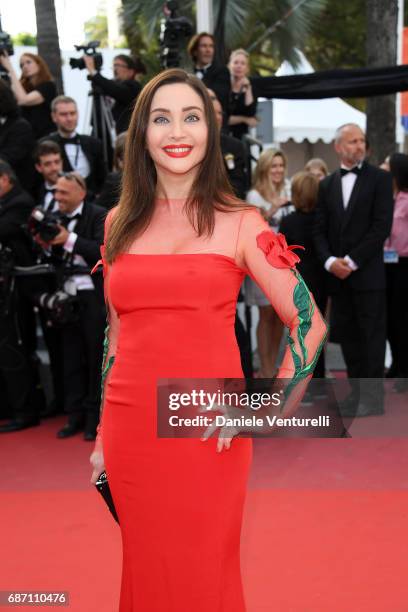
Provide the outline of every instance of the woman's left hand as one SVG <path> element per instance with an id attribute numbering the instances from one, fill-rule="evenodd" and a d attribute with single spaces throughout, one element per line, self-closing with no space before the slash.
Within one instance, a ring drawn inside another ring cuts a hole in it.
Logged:
<path id="1" fill-rule="evenodd" d="M 229 451 L 233 438 L 241 432 L 238 427 L 230 425 L 222 425 L 220 428 L 217 444 L 217 452 L 221 452 L 224 448 Z M 227 419 L 233 418 L 233 416 L 237 417 L 237 409 L 226 405 L 215 404 L 212 408 L 205 407 L 200 410 L 200 412 L 205 412 L 207 415 L 209 411 L 214 411 L 221 412 L 223 416 Z M 204 442 L 214 433 L 219 426 L 216 423 L 216 419 L 214 418 L 212 423 L 208 426 L 201 439 Z"/>

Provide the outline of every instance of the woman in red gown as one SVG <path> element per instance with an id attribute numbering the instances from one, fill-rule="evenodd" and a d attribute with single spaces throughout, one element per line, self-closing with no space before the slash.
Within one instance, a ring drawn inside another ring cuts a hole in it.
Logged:
<path id="1" fill-rule="evenodd" d="M 240 535 L 247 480 L 252 451 L 252 439 L 223 437 L 172 439 L 157 436 L 157 379 L 188 378 L 236 378 L 243 377 L 234 329 L 236 301 L 240 286 L 247 272 L 258 283 L 289 330 L 291 340 L 278 375 L 301 387 L 309 379 L 325 336 L 325 324 L 294 265 L 298 258 L 285 243 L 280 241 L 257 212 L 233 198 L 226 179 L 212 103 L 201 81 L 175 68 L 160 74 L 147 84 L 138 99 L 128 132 L 122 195 L 118 206 L 109 213 L 102 253 L 109 318 L 108 344 L 104 367 L 114 362 L 106 377 L 99 435 L 91 459 L 94 468 L 93 483 L 105 466 L 119 519 L 123 545 L 123 564 L 119 612 L 244 612 L 245 605 L 240 572 Z"/>

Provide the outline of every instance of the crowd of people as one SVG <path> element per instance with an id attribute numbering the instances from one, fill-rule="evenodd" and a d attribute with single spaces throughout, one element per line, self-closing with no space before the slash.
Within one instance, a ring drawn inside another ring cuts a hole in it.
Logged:
<path id="1" fill-rule="evenodd" d="M 9 83 L 0 79 L 0 337 L 0 374 L 3 392 L 0 418 L 10 418 L 0 429 L 3 434 L 39 424 L 41 417 L 66 412 L 68 420 L 57 436 L 65 439 L 83 430 L 85 440 L 95 440 L 99 411 L 105 308 L 101 272 L 90 273 L 98 261 L 103 238 L 106 213 L 119 201 L 128 123 L 141 87 L 140 78 L 146 71 L 141 61 L 120 53 L 113 61 L 114 79 L 107 79 L 96 70 L 93 57 L 83 57 L 91 82 L 101 90 L 111 108 L 117 136 L 107 163 L 99 138 L 78 133 L 78 111 L 75 98 L 58 94 L 49 70 L 42 57 L 26 52 L 20 57 L 20 78 L 4 52 L 0 62 L 9 75 Z M 408 271 L 408 155 L 393 153 L 380 169 L 368 164 L 365 136 L 357 125 L 341 126 L 334 136 L 340 167 L 330 174 L 324 159 L 312 159 L 290 181 L 287 175 L 288 161 L 282 150 L 266 149 L 261 154 L 251 175 L 245 136 L 256 123 L 256 99 L 251 88 L 249 55 L 243 48 L 232 51 L 227 67 L 216 64 L 214 36 L 203 32 L 194 36 L 187 47 L 192 63 L 191 71 L 204 83 L 213 104 L 226 172 L 236 195 L 260 211 L 272 230 L 283 234 L 288 243 L 304 246 L 299 268 L 321 311 L 332 319 L 332 341 L 340 342 L 353 390 L 342 405 L 344 415 L 363 416 L 382 413 L 385 346 L 389 339 L 393 361 L 387 375 L 397 378 L 395 391 L 408 391 L 408 359 L 406 354 Z M 284 327 L 261 287 L 247 276 L 242 289 L 246 304 L 260 309 L 256 333 L 259 359 L 258 377 L 274 377 Z M 50 358 L 53 396 L 47 403 L 41 388 L 38 364 L 38 323 Z M 245 375 L 252 374 L 252 358 L 244 325 L 237 315 L 235 328 Z M 324 379 L 326 371 L 323 351 L 314 374 Z M 376 379 L 378 384 L 364 385 L 363 379 Z M 22 273 L 21 268 L 34 270 L 32 274 Z M 34 274 L 39 265 L 46 271 Z"/>

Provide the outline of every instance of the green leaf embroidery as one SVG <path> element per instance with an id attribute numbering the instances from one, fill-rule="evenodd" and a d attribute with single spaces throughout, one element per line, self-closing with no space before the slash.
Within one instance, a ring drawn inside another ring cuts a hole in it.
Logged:
<path id="1" fill-rule="evenodd" d="M 312 373 L 320 354 L 327 336 L 327 332 L 320 343 L 310 364 L 307 364 L 308 354 L 305 343 L 305 339 L 311 327 L 313 314 L 315 309 L 310 293 L 303 279 L 297 270 L 292 270 L 298 281 L 294 289 L 293 297 L 294 303 L 298 311 L 299 324 L 297 331 L 297 336 L 300 348 L 301 354 L 297 350 L 295 341 L 290 332 L 288 340 L 294 364 L 295 370 L 293 377 L 285 390 L 285 398 L 286 400 L 297 384 Z"/>

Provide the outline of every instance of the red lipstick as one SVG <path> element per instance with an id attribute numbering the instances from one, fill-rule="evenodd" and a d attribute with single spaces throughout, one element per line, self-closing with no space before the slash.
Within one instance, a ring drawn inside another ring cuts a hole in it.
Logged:
<path id="1" fill-rule="evenodd" d="M 176 145 L 168 145 L 163 148 L 164 152 L 169 156 L 173 158 L 180 158 L 188 156 L 192 152 L 193 146 L 184 143 L 180 143 Z"/>

